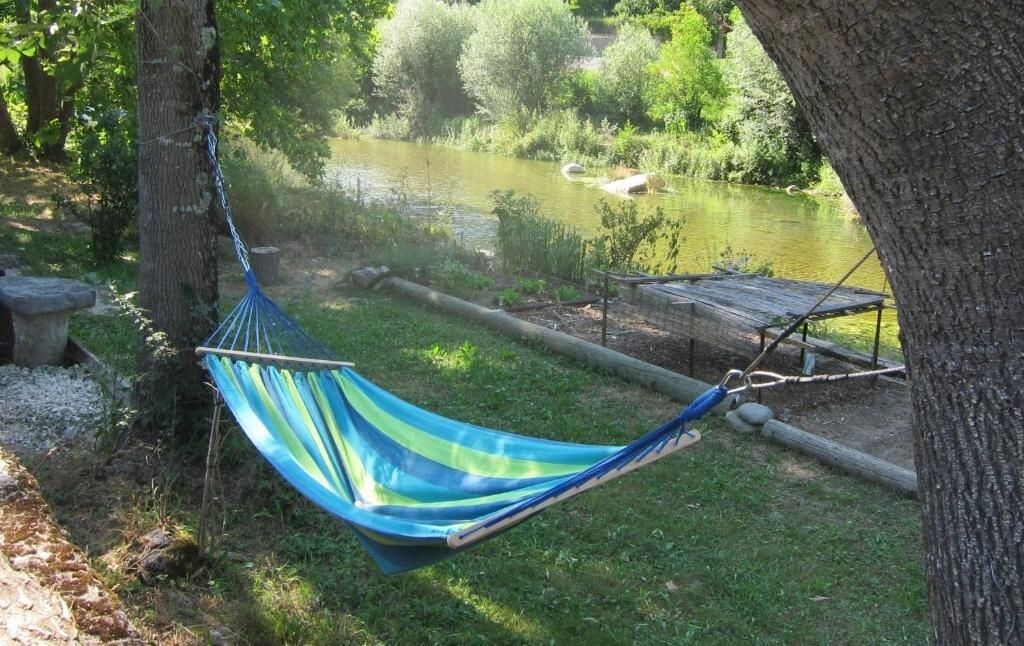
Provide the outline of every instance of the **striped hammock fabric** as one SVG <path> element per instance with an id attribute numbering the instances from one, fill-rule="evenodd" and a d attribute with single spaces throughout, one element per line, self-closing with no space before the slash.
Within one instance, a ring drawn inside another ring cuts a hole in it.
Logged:
<path id="1" fill-rule="evenodd" d="M 374 385 L 349 368 L 303 372 L 210 354 L 203 359 L 228 408 L 261 454 L 305 497 L 348 523 L 385 573 L 396 573 L 432 563 L 517 524 L 550 505 L 693 444 L 700 436 L 684 426 L 720 402 L 725 389 L 715 388 L 670 422 L 625 447 L 574 444 L 515 435 L 451 420 L 415 407 Z"/>

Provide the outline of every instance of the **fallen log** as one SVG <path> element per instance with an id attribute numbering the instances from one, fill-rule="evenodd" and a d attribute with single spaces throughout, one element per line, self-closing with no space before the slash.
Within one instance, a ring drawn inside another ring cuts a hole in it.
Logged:
<path id="1" fill-rule="evenodd" d="M 781 422 L 769 419 L 761 428 L 761 434 L 792 449 L 816 458 L 825 463 L 873 482 L 887 486 L 909 496 L 917 496 L 917 476 L 914 472 Z"/>

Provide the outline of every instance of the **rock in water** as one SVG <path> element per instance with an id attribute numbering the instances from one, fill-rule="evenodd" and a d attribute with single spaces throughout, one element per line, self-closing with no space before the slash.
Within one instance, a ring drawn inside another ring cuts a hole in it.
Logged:
<path id="1" fill-rule="evenodd" d="M 640 174 L 607 183 L 601 187 L 605 190 L 614 193 L 636 193 L 655 192 L 665 186 L 665 182 L 661 178 L 654 174 Z"/>
<path id="2" fill-rule="evenodd" d="M 569 163 L 562 167 L 561 172 L 565 174 L 578 174 L 585 173 L 585 168 L 581 165 L 577 163 Z"/>

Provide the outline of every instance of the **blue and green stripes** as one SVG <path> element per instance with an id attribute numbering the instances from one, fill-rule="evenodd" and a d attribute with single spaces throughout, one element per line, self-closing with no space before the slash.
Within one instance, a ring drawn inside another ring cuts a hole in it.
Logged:
<path id="1" fill-rule="evenodd" d="M 289 482 L 314 503 L 351 524 L 384 571 L 395 572 L 417 567 L 454 553 L 446 545 L 449 536 L 522 510 L 593 477 L 623 464 L 646 454 L 636 441 L 627 447 L 583 445 L 519 436 L 447 419 L 416 407 L 375 386 L 349 368 L 304 372 L 209 355 L 204 360 L 223 398 L 254 445 Z M 643 440 L 652 450 L 684 430 L 681 417 Z"/>

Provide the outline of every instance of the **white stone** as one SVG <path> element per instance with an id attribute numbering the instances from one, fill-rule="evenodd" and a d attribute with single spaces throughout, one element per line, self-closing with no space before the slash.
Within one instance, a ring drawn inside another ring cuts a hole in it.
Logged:
<path id="1" fill-rule="evenodd" d="M 585 173 L 585 168 L 581 165 L 577 163 L 569 163 L 562 167 L 561 172 L 565 174 L 578 174 Z"/>

